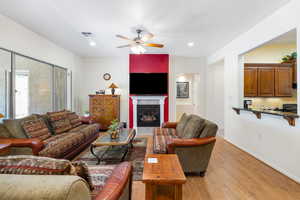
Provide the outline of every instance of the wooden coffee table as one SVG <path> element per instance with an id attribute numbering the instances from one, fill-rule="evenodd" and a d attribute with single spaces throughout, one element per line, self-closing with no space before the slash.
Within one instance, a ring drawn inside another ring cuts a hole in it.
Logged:
<path id="1" fill-rule="evenodd" d="M 135 137 L 136 133 L 136 130 L 134 129 L 122 129 L 120 133 L 119 132 L 119 137 L 115 139 L 112 139 L 110 134 L 108 133 L 106 133 L 100 136 L 91 144 L 90 149 L 91 153 L 97 158 L 97 164 L 101 163 L 100 162 L 108 151 L 109 151 L 115 146 L 121 146 L 125 148 L 121 161 L 123 161 L 127 153 L 129 148 L 132 147 L 132 142 Z M 99 147 L 104 147 L 102 146 L 106 146 L 110 147 L 106 149 L 106 150 L 100 157 L 94 153 L 94 148 Z"/>
<path id="2" fill-rule="evenodd" d="M 176 154 L 148 154 L 145 158 L 144 164 L 144 168 L 142 181 L 146 184 L 146 200 L 182 200 L 182 185 L 186 182 L 186 178 L 183 171 L 178 158 Z M 149 163 L 149 158 L 156 158 L 158 162 L 156 163 Z"/>

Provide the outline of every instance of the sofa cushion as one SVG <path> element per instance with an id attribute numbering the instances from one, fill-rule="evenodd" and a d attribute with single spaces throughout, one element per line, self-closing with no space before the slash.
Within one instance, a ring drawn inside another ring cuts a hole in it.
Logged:
<path id="1" fill-rule="evenodd" d="M 82 122 L 79 116 L 74 112 L 68 112 L 68 114 L 67 114 L 69 121 L 70 119 L 70 123 L 72 126 L 72 128 L 75 128 L 81 125 L 82 123 Z"/>
<path id="2" fill-rule="evenodd" d="M 28 138 L 38 138 L 42 140 L 44 140 L 52 136 L 51 135 L 51 134 L 43 119 L 40 118 L 40 119 L 33 120 L 21 122 L 21 124 Z"/>
<path id="3" fill-rule="evenodd" d="M 84 137 L 82 134 L 74 133 L 67 133 L 60 134 L 49 138 L 44 141 L 45 145 L 44 149 L 42 149 L 39 153 L 40 157 L 41 156 L 56 158 L 60 158 L 64 156 L 67 153 L 78 147 L 78 145 L 82 144 L 85 140 L 84 141 Z"/>
<path id="4" fill-rule="evenodd" d="M 100 125 L 95 123 L 96 124 L 83 124 L 77 127 L 70 130 L 68 131 L 71 132 L 79 132 L 77 133 L 83 134 L 85 139 L 89 138 L 96 133 L 100 132 L 99 131 Z"/>
<path id="5" fill-rule="evenodd" d="M 176 130 L 179 137 L 183 137 L 183 133 L 186 125 L 189 120 L 190 120 L 191 116 L 186 114 L 185 112 L 181 117 L 181 118 L 178 123 L 176 127 Z"/>
<path id="6" fill-rule="evenodd" d="M 167 140 L 171 139 L 172 138 L 178 138 L 177 133 L 176 135 L 176 130 L 171 128 L 156 128 L 154 129 L 153 142 L 153 152 L 159 154 L 163 154 L 167 153 Z"/>
<path id="7" fill-rule="evenodd" d="M 201 132 L 199 136 L 200 138 L 209 137 L 215 137 L 217 132 L 218 128 L 217 124 L 214 123 L 208 120 L 205 120 L 205 126 L 203 130 Z"/>
<path id="8" fill-rule="evenodd" d="M 38 118 L 43 119 L 45 123 L 52 135 L 54 135 L 54 131 L 53 133 L 52 128 L 50 122 L 49 116 L 46 114 L 36 114 Z"/>
<path id="9" fill-rule="evenodd" d="M 0 157 L 0 173 L 3 174 L 19 174 L 30 175 L 28 174 L 35 175 L 76 175 L 75 171 L 76 172 L 74 167 L 72 166 L 70 161 L 61 159 L 55 159 L 43 157 L 34 156 L 26 155 L 21 155 L 17 156 Z"/>
<path id="10" fill-rule="evenodd" d="M 36 120 L 37 118 L 37 116 L 35 115 L 31 115 L 26 117 L 18 119 L 9 119 L 3 120 L 3 122 L 5 126 L 9 131 L 11 133 L 12 137 L 17 138 L 27 138 L 27 136 L 24 131 L 21 125 L 22 122 L 32 120 Z"/>
<path id="11" fill-rule="evenodd" d="M 117 165 L 89 165 L 88 168 L 90 178 L 94 189 L 91 194 L 92 198 L 93 200 L 97 194 L 102 190 L 107 180 L 111 175 L 116 166 Z"/>
<path id="12" fill-rule="evenodd" d="M 187 123 L 184 129 L 183 135 L 182 138 L 195 138 L 199 137 L 199 136 L 205 125 L 205 119 L 202 118 L 196 115 L 191 115 L 191 117 L 189 121 Z"/>
<path id="13" fill-rule="evenodd" d="M 68 112 L 65 110 L 61 110 L 63 111 L 53 112 L 47 112 L 47 114 L 49 118 L 50 124 L 55 135 L 56 134 L 60 134 L 69 130 L 73 127 L 72 126 L 69 119 L 68 118 Z"/>

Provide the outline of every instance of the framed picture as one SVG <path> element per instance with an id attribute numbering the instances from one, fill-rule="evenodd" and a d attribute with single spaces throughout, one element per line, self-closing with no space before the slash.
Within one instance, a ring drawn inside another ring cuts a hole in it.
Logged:
<path id="1" fill-rule="evenodd" d="M 176 82 L 177 86 L 177 98 L 189 98 L 189 82 Z"/>

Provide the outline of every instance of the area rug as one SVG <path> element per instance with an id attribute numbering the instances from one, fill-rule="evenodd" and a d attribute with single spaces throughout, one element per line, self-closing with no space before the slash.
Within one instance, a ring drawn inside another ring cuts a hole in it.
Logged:
<path id="1" fill-rule="evenodd" d="M 133 142 L 133 148 L 130 148 L 125 158 L 124 157 L 124 161 L 129 161 L 132 163 L 133 167 L 133 180 L 136 181 L 140 181 L 142 178 L 144 164 L 144 160 L 146 152 L 147 142 L 147 138 L 135 138 Z M 101 159 L 100 165 L 105 165 L 116 164 L 120 163 L 120 161 L 123 155 L 122 150 L 123 152 L 124 148 L 116 147 L 114 147 L 105 153 L 102 160 Z M 76 160 L 80 160 L 85 162 L 89 165 L 96 165 L 97 161 L 97 159 L 91 153 L 89 149 L 88 149 L 78 157 Z M 98 148 L 94 148 L 94 152 L 100 157 L 106 151 L 108 147 L 96 147 Z"/>

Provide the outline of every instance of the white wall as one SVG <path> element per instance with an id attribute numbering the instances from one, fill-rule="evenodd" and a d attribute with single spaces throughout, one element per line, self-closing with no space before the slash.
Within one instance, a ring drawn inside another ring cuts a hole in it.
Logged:
<path id="1" fill-rule="evenodd" d="M 80 83 L 78 74 L 80 66 L 80 58 L 75 55 L 71 52 L 60 47 L 52 42 L 41 36 L 33 32 L 25 27 L 2 15 L 0 15 L 0 25 L 1 29 L 0 34 L 0 47 L 17 52 L 18 53 L 51 63 L 52 64 L 58 65 L 68 69 L 70 71 L 72 71 L 73 77 L 73 108 L 79 107 L 75 104 L 77 101 L 79 87 L 78 83 Z M 69 101 L 69 106 L 71 103 Z"/>
<path id="2" fill-rule="evenodd" d="M 225 138 L 232 143 L 253 155 L 259 159 L 297 181 L 300 182 L 300 170 L 299 166 L 300 160 L 299 154 L 300 150 L 300 121 L 296 120 L 296 127 L 292 127 L 288 125 L 287 121 L 279 117 L 266 115 L 262 115 L 262 119 L 258 120 L 253 114 L 241 112 L 241 115 L 237 115 L 232 109 L 233 106 L 240 106 L 241 102 L 242 94 L 240 85 L 242 80 L 241 75 L 242 69 L 239 65 L 239 55 L 243 54 L 295 28 L 300 28 L 300 1 L 296 0 L 292 0 L 287 5 L 278 10 L 274 13 L 245 33 L 234 40 L 223 48 L 208 57 L 208 63 L 212 64 L 220 60 L 225 59 L 224 71 L 225 75 L 225 97 L 224 101 L 225 105 Z M 298 81 L 300 81 L 300 71 L 298 65 Z M 298 41 L 298 51 L 300 46 Z M 299 94 L 300 88 L 297 89 Z M 298 98 L 298 104 L 300 103 Z"/>
<path id="3" fill-rule="evenodd" d="M 111 89 L 107 89 L 109 86 L 112 82 L 116 84 L 120 89 L 116 89 L 116 94 L 121 94 L 121 111 L 120 120 L 128 122 L 129 100 L 129 59 L 128 55 L 123 57 L 106 57 L 90 59 L 86 58 L 82 60 L 82 70 L 81 77 L 82 79 L 80 97 L 81 109 L 81 113 L 89 110 L 89 94 L 95 94 L 95 92 L 102 89 L 106 89 L 107 94 L 110 94 Z M 110 73 L 111 75 L 111 80 L 107 81 L 103 80 L 103 74 Z"/>
<path id="4" fill-rule="evenodd" d="M 223 132 L 224 128 L 224 62 L 222 61 L 215 64 L 208 66 L 207 71 L 207 79 L 206 106 L 206 115 L 208 119 L 214 122 L 218 125 L 220 132 Z"/>

